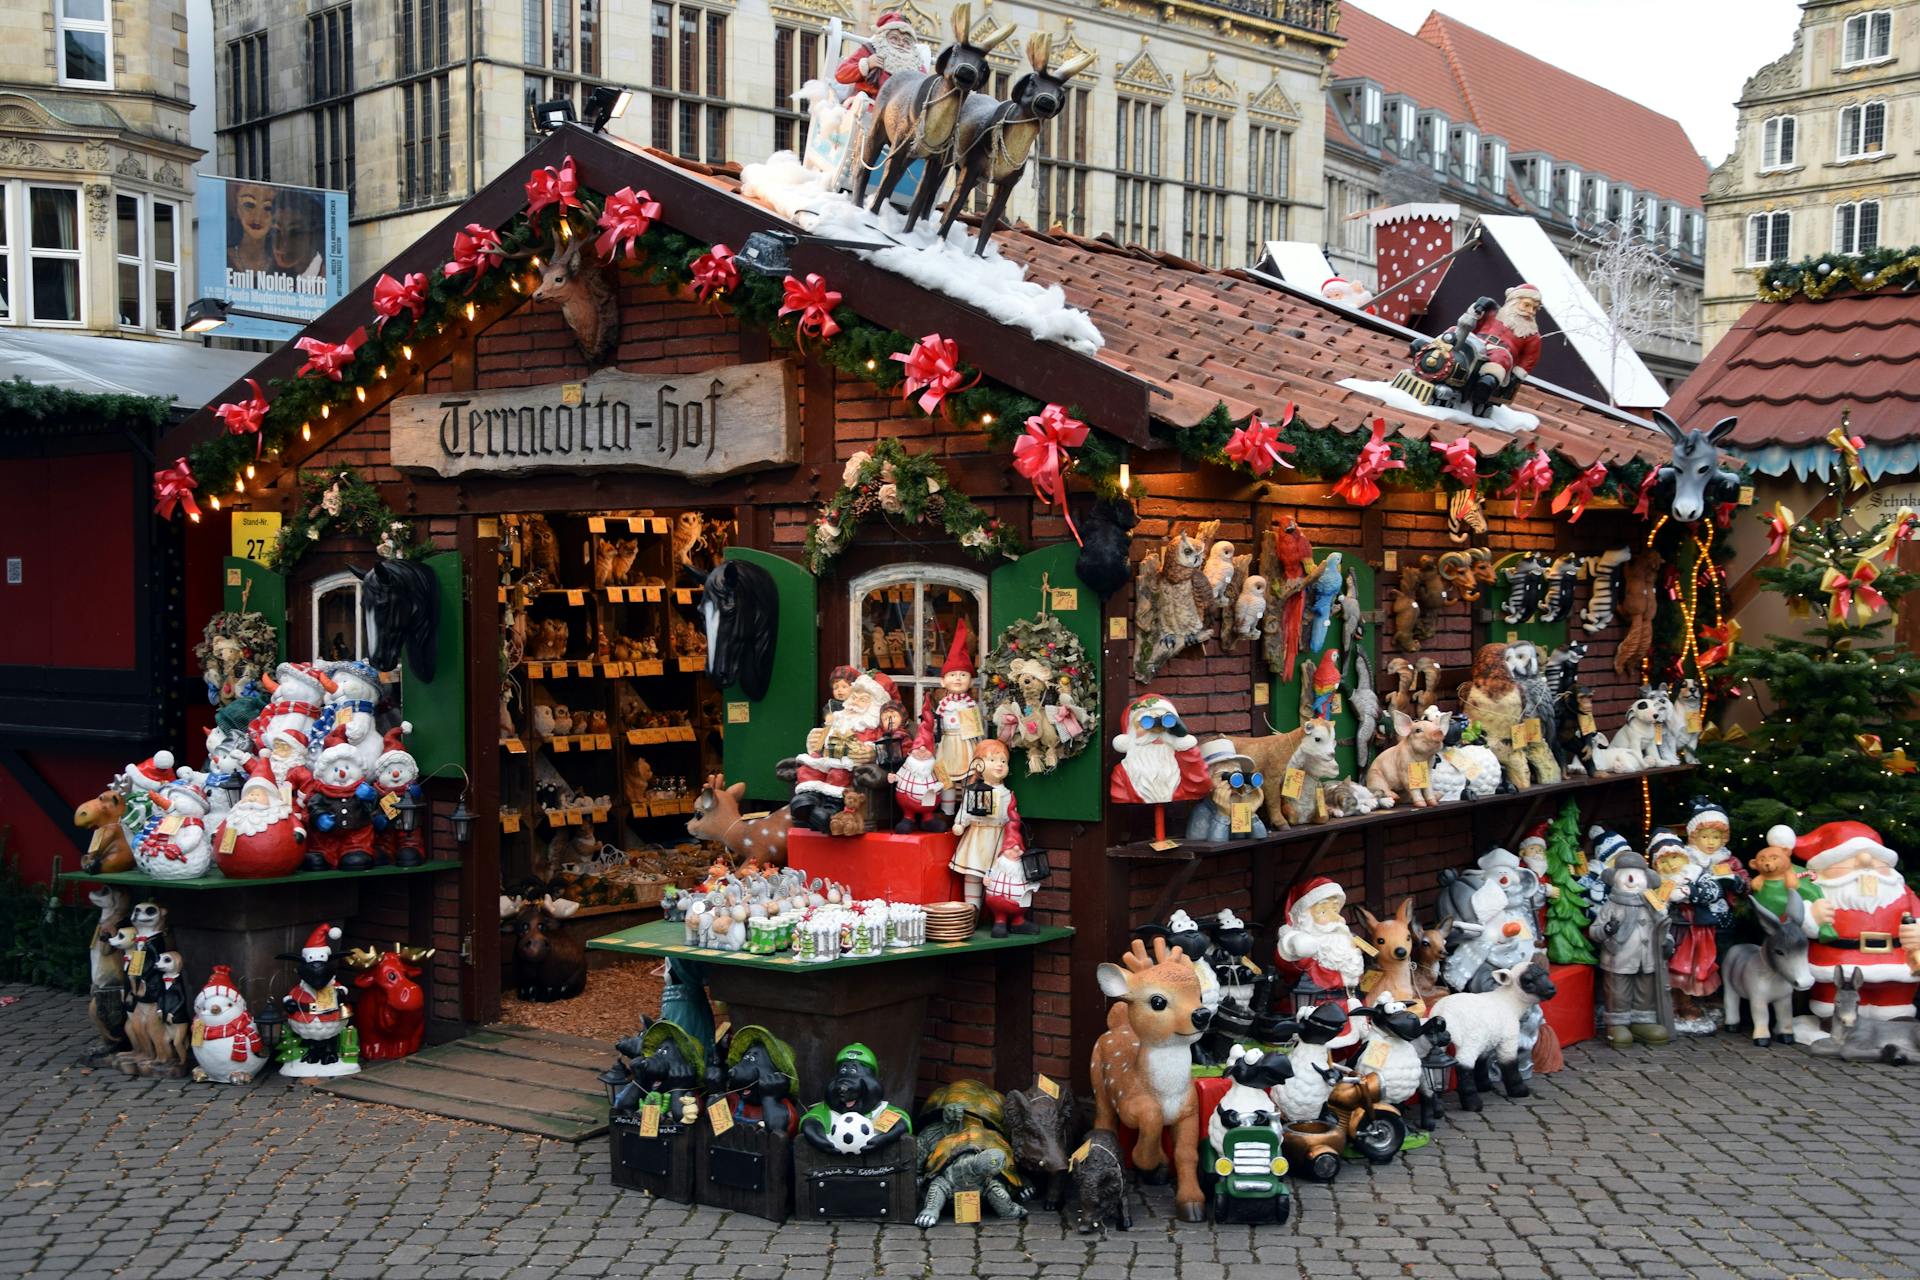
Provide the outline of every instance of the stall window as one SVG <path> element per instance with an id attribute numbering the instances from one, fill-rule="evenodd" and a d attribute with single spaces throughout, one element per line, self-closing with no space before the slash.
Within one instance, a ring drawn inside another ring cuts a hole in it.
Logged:
<path id="1" fill-rule="evenodd" d="M 984 575 L 960 568 L 934 565 L 894 565 L 863 574 L 849 585 L 851 630 L 848 649 L 862 667 L 886 673 L 895 682 L 911 714 L 918 715 L 927 690 L 939 690 L 940 674 L 959 622 L 964 619 L 973 638 L 973 657 L 977 668 L 982 656 L 981 641 L 986 629 L 987 581 Z"/>
<path id="2" fill-rule="evenodd" d="M 360 580 L 350 572 L 340 572 L 315 581 L 310 590 L 310 652 L 319 660 L 333 661 L 357 659 L 365 657 Z"/>

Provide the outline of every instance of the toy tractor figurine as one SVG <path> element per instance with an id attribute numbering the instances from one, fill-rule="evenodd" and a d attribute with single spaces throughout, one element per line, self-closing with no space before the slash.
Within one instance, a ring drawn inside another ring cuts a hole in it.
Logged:
<path id="1" fill-rule="evenodd" d="M 1392 386 L 1424 403 L 1464 411 L 1475 417 L 1485 417 L 1493 407 L 1509 403 L 1540 357 L 1540 340 L 1536 319 L 1540 295 L 1532 286 L 1523 284 L 1508 290 L 1503 304 L 1483 295 L 1464 313 L 1451 331 L 1436 338 L 1418 337 L 1409 345 L 1414 365 L 1393 377 Z"/>

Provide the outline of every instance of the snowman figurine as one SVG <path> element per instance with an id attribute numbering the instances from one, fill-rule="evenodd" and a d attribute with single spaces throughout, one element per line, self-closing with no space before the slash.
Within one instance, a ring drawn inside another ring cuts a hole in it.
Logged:
<path id="1" fill-rule="evenodd" d="M 375 713 L 381 693 L 379 673 L 366 661 L 352 660 L 333 664 L 329 673 L 334 686 L 328 692 L 324 706 L 310 732 L 313 742 L 332 745 L 336 733 L 355 747 L 365 774 L 371 775 L 384 748 L 382 736 L 375 725 Z"/>
<path id="2" fill-rule="evenodd" d="M 157 879 L 173 880 L 194 879 L 206 874 L 212 862 L 212 846 L 205 823 L 209 805 L 205 791 L 194 781 L 183 779 L 160 788 L 152 797 L 160 819 L 134 850 L 135 863 L 139 870 Z"/>
<path id="3" fill-rule="evenodd" d="M 370 779 L 379 794 L 374 820 L 379 833 L 376 838 L 377 858 L 383 865 L 418 866 L 425 860 L 419 829 L 407 830 L 401 826 L 402 800 L 416 804 L 421 800 L 420 771 L 416 760 L 405 748 L 404 735 L 412 731 L 411 723 L 404 722 L 384 734 L 384 749 L 376 758 Z"/>
<path id="4" fill-rule="evenodd" d="M 238 990 L 228 965 L 216 965 L 194 1000 L 191 1033 L 192 1052 L 197 1065 L 192 1073 L 195 1080 L 222 1083 L 252 1083 L 265 1063 L 263 1039 L 253 1021 L 245 1001 Z"/>
<path id="5" fill-rule="evenodd" d="M 249 763 L 253 758 L 253 743 L 245 732 L 216 727 L 207 732 L 207 757 L 206 772 L 197 779 L 206 791 L 209 803 L 209 817 L 216 820 L 213 825 L 225 814 L 237 798 Z"/>
<path id="6" fill-rule="evenodd" d="M 313 780 L 308 789 L 306 810 L 309 818 L 308 852 L 302 865 L 309 870 L 334 869 L 356 871 L 374 867 L 374 801 L 379 797 L 376 787 L 366 779 L 359 748 L 347 739 L 345 727 L 335 724 L 313 768 Z"/>

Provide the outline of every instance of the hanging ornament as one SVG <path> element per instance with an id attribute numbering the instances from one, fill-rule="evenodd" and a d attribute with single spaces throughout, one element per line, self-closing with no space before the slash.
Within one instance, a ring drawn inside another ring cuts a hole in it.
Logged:
<path id="1" fill-rule="evenodd" d="M 1062 472 L 1071 465 L 1070 449 L 1080 447 L 1089 435 L 1086 425 L 1068 415 L 1063 406 L 1049 403 L 1040 413 L 1026 419 L 1024 434 L 1014 442 L 1014 470 L 1030 480 L 1037 497 L 1050 506 L 1057 497 L 1069 530 L 1077 544 L 1083 545 L 1068 508 Z"/>
<path id="2" fill-rule="evenodd" d="M 637 241 L 662 214 L 662 207 L 646 190 L 634 191 L 629 185 L 608 196 L 597 223 L 601 233 L 595 243 L 596 252 L 604 259 L 610 261 L 619 253 L 630 261 L 638 255 Z"/>
<path id="3" fill-rule="evenodd" d="M 1516 470 L 1512 483 L 1501 493 L 1514 497 L 1514 517 L 1522 518 L 1522 504 L 1525 503 L 1525 516 L 1531 517 L 1539 497 L 1551 488 L 1553 481 L 1551 459 L 1544 449 L 1536 448 L 1535 452 Z"/>
<path id="4" fill-rule="evenodd" d="M 1770 557 L 1777 555 L 1784 566 L 1790 546 L 1790 535 L 1796 523 L 1796 518 L 1793 512 L 1781 502 L 1775 501 L 1772 513 L 1757 513 L 1767 526 L 1769 540 L 1766 554 Z"/>
<path id="5" fill-rule="evenodd" d="M 257 381 L 247 377 L 246 382 L 253 392 L 247 401 L 240 403 L 222 403 L 213 411 L 230 435 L 253 434 L 256 441 L 256 461 L 260 455 L 262 444 L 262 429 L 269 406 Z"/>
<path id="6" fill-rule="evenodd" d="M 198 486 L 191 473 L 188 461 L 185 457 L 178 457 L 171 468 L 155 471 L 153 478 L 155 501 L 155 512 L 161 519 L 171 519 L 179 509 L 184 509 L 191 520 L 198 522 L 201 514 L 191 492 Z"/>
<path id="7" fill-rule="evenodd" d="M 1870 560 L 1862 559 L 1850 575 L 1830 567 L 1823 576 L 1820 589 L 1829 594 L 1828 619 L 1830 625 L 1844 625 L 1850 609 L 1854 614 L 1858 624 L 1864 624 L 1887 604 L 1885 597 L 1873 584 L 1879 576 L 1879 571 Z"/>
<path id="8" fill-rule="evenodd" d="M 337 382 L 343 381 L 345 367 L 351 364 L 359 347 L 366 341 L 365 328 L 356 329 L 344 342 L 336 344 L 305 336 L 294 343 L 296 349 L 308 354 L 308 361 L 297 370 L 296 376 L 305 376 L 311 372 L 316 372 Z"/>
<path id="9" fill-rule="evenodd" d="M 376 282 L 373 295 L 373 307 L 380 321 L 380 331 L 403 310 L 410 312 L 413 320 L 417 322 L 424 312 L 427 300 L 428 280 L 424 273 L 412 272 L 399 281 L 389 274 L 382 274 Z"/>
<path id="10" fill-rule="evenodd" d="M 903 364 L 905 375 L 902 395 L 905 399 L 920 391 L 919 405 L 924 413 L 934 414 L 948 394 L 970 387 L 979 381 L 978 373 L 972 382 L 962 384 L 957 343 L 936 333 L 921 337 L 908 352 L 891 354 L 890 359 Z"/>
<path id="11" fill-rule="evenodd" d="M 1572 508 L 1568 518 L 1569 523 L 1578 522 L 1596 491 L 1608 479 L 1605 463 L 1597 462 L 1588 467 L 1555 496 L 1550 509 L 1556 513 Z"/>
<path id="12" fill-rule="evenodd" d="M 1464 486 L 1471 488 L 1477 485 L 1479 478 L 1477 467 L 1478 455 L 1471 441 L 1464 436 L 1439 446 L 1444 459 L 1444 472 Z"/>
<path id="13" fill-rule="evenodd" d="M 732 250 L 723 243 L 716 243 L 705 253 L 696 258 L 690 266 L 694 293 L 703 301 L 708 301 L 738 286 L 740 277 Z"/>
<path id="14" fill-rule="evenodd" d="M 796 335 L 812 334 L 824 340 L 830 339 L 841 331 L 831 313 L 843 298 L 840 293 L 828 289 L 826 283 L 818 274 L 809 273 L 803 281 L 789 274 L 783 281 L 784 299 L 778 315 L 798 314 Z"/>
<path id="15" fill-rule="evenodd" d="M 1738 621 L 1729 619 L 1718 626 L 1703 628 L 1700 633 L 1700 638 L 1712 642 L 1712 647 L 1700 653 L 1697 658 L 1697 666 L 1703 671 L 1730 658 L 1736 649 L 1742 628 Z"/>
<path id="16" fill-rule="evenodd" d="M 573 157 L 568 155 L 558 170 L 549 165 L 535 172 L 525 184 L 527 200 L 526 212 L 530 222 L 548 207 L 558 207 L 563 217 L 569 210 L 583 207 L 577 192 L 577 176 Z"/>
<path id="17" fill-rule="evenodd" d="M 1363 444 L 1351 470 L 1334 485 L 1333 492 L 1355 506 L 1368 506 L 1379 498 L 1380 490 L 1377 479 L 1387 471 L 1405 468 L 1405 461 L 1392 456 L 1391 447 L 1385 440 L 1386 424 L 1383 418 L 1375 418 L 1372 423 L 1370 438 Z"/>
<path id="18" fill-rule="evenodd" d="M 1864 439 L 1848 433 L 1846 420 L 1843 414 L 1843 423 L 1829 432 L 1825 439 L 1839 452 L 1848 477 L 1850 491 L 1865 487 L 1869 482 L 1860 461 L 1860 453 L 1864 446 Z"/>
<path id="19" fill-rule="evenodd" d="M 1901 544 L 1920 534 L 1920 514 L 1909 508 L 1902 508 L 1892 519 L 1881 536 L 1864 554 L 1869 558 L 1880 558 L 1890 565 Z"/>
<path id="20" fill-rule="evenodd" d="M 1251 416 L 1248 422 L 1234 431 L 1224 447 L 1225 455 L 1234 462 L 1247 468 L 1256 475 L 1265 476 L 1276 466 L 1291 470 L 1293 465 L 1282 456 L 1296 451 L 1296 446 L 1280 441 L 1280 432 L 1294 421 L 1295 405 L 1289 401 L 1278 426 L 1269 423 L 1256 414 Z"/>
<path id="21" fill-rule="evenodd" d="M 1904 748 L 1896 748 L 1892 751 L 1885 753 L 1880 759 L 1881 767 L 1888 772 L 1901 776 L 1913 775 L 1920 767 L 1920 763 L 1908 758 Z"/>

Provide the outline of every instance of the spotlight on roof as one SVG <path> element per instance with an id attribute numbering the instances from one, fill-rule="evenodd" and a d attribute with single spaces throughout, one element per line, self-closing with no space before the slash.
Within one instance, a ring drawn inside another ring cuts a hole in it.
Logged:
<path id="1" fill-rule="evenodd" d="M 228 320 L 228 307 L 224 301 L 210 298 L 202 298 L 192 301 L 187 309 L 185 331 L 194 334 L 206 334 L 225 326 Z"/>
<path id="2" fill-rule="evenodd" d="M 572 101 L 566 97 L 538 103 L 533 110 L 533 124 L 536 131 L 544 134 L 554 132 L 567 123 L 576 123 L 578 118 Z"/>
<path id="3" fill-rule="evenodd" d="M 610 122 L 622 118 L 631 102 L 632 94 L 630 90 L 614 86 L 604 85 L 592 88 L 585 105 L 586 121 L 594 133 L 602 133 Z"/>

